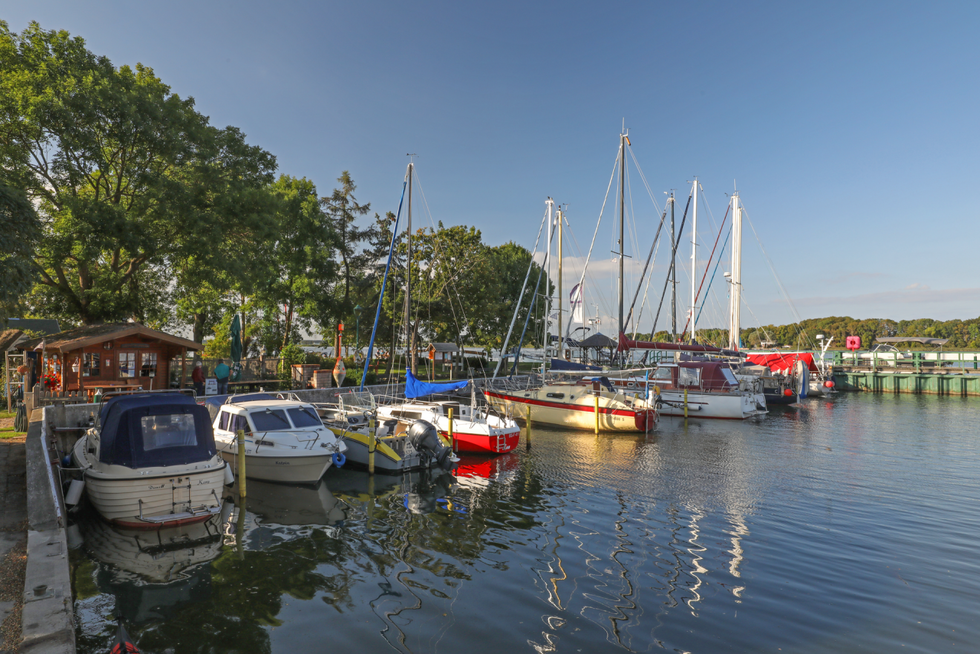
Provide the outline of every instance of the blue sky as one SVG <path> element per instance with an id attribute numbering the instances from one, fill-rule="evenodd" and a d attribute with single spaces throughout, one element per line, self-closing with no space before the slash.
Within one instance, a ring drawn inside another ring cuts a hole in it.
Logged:
<path id="1" fill-rule="evenodd" d="M 531 248 L 549 195 L 568 207 L 567 217 L 576 241 L 586 249 L 604 200 L 624 118 L 641 172 L 661 207 L 670 188 L 678 194 L 678 222 L 694 175 L 700 179 L 716 230 L 734 182 L 772 265 L 803 318 L 845 314 L 858 318 L 974 318 L 980 315 L 980 292 L 973 246 L 980 243 L 980 212 L 972 195 L 980 170 L 980 122 L 977 118 L 980 5 L 973 3 L 624 2 L 620 3 L 432 2 L 52 2 L 8 3 L 0 15 L 17 32 L 35 19 L 46 29 L 66 29 L 117 65 L 144 63 L 219 126 L 234 125 L 278 158 L 281 173 L 311 178 L 326 196 L 346 169 L 358 185 L 357 198 L 381 213 L 396 208 L 409 151 L 415 154 L 430 219 L 478 227 L 489 245 L 512 240 Z M 746 225 L 743 245 L 744 325 L 793 321 L 751 228 Z M 635 168 L 629 175 L 635 222 L 635 257 L 644 258 L 656 227 L 657 213 Z M 610 276 L 597 271 L 585 300 L 605 317 L 616 312 Z M 596 249 L 596 271 L 613 269 L 613 215 L 608 207 Z M 702 320 L 721 326 L 725 290 L 719 282 Z M 657 302 L 664 278 L 662 253 L 651 286 Z M 715 237 L 703 216 L 699 239 L 708 251 Z M 681 298 L 689 297 L 687 270 L 679 274 Z M 682 245 L 683 264 L 689 267 L 690 243 Z"/>

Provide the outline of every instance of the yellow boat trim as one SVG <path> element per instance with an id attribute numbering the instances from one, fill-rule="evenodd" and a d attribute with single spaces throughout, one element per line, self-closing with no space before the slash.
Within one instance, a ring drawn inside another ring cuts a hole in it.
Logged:
<path id="1" fill-rule="evenodd" d="M 368 436 L 359 432 L 353 431 L 348 431 L 337 429 L 330 427 L 331 430 L 336 436 L 356 441 L 369 448 Z M 376 439 L 376 454 L 382 454 L 396 462 L 401 461 L 401 457 L 389 446 L 384 443 L 382 439 Z"/>

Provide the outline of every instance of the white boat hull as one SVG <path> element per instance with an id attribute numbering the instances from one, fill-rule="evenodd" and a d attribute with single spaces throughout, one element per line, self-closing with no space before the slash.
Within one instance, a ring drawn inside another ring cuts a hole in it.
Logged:
<path id="1" fill-rule="evenodd" d="M 141 529 L 167 527 L 203 521 L 220 512 L 225 470 L 225 464 L 216 457 L 207 462 L 178 466 L 171 466 L 134 470 L 124 466 L 92 464 L 85 456 L 85 436 L 76 443 L 73 453 L 76 465 L 82 468 L 87 496 L 94 507 L 105 519 L 115 524 Z"/>
<path id="2" fill-rule="evenodd" d="M 260 451 L 256 455 L 254 444 L 249 441 L 246 445 L 245 462 L 245 478 L 282 483 L 301 484 L 315 484 L 333 463 L 332 453 L 317 453 L 286 456 L 271 452 L 267 455 Z M 233 448 L 223 443 L 216 443 L 222 458 L 232 466 L 237 476 L 238 468 L 238 456 L 237 447 Z"/>
<path id="3" fill-rule="evenodd" d="M 711 419 L 727 419 L 742 420 L 767 414 L 765 394 L 744 392 L 734 393 L 709 393 L 688 391 L 686 399 L 683 391 L 678 391 L 662 389 L 660 395 L 662 404 L 659 409 L 662 416 L 685 416 L 685 404 L 688 418 Z"/>

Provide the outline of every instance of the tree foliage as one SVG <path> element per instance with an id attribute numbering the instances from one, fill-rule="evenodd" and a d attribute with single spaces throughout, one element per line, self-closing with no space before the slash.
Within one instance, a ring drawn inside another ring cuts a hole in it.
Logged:
<path id="1" fill-rule="evenodd" d="M 11 315 L 16 307 L 21 304 L 23 294 L 30 290 L 34 280 L 34 271 L 31 264 L 31 259 L 41 233 L 39 220 L 33 208 L 27 200 L 25 194 L 0 182 L 0 278 L 3 282 L 0 286 L 0 320 Z"/>
<path id="2" fill-rule="evenodd" d="M 0 24 L 0 162 L 10 183 L 25 190 L 41 216 L 45 234 L 32 261 L 39 278 L 35 311 L 88 324 L 134 317 L 146 320 L 160 310 L 173 267 L 190 262 L 223 268 L 237 261 L 214 244 L 231 230 L 262 224 L 261 187 L 270 180 L 276 163 L 271 154 L 245 143 L 244 136 L 235 128 L 218 129 L 194 109 L 194 99 L 181 99 L 145 65 L 114 67 L 111 62 L 88 51 L 83 40 L 62 31 L 44 31 L 34 22 L 20 34 L 11 33 L 6 24 Z"/>

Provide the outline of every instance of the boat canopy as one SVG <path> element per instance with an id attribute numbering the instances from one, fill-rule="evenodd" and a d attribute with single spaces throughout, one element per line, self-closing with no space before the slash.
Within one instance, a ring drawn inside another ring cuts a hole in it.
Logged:
<path id="1" fill-rule="evenodd" d="M 169 394 L 142 394 L 113 397 L 104 404 L 100 416 L 101 429 L 99 458 L 102 463 L 129 467 L 134 469 L 185 464 L 208 460 L 215 455 L 216 449 L 207 410 L 198 404 L 189 396 L 177 393 Z"/>
<path id="2" fill-rule="evenodd" d="M 463 388 L 467 386 L 469 381 L 452 382 L 448 383 L 435 383 L 423 382 L 419 380 L 412 374 L 411 370 L 406 370 L 406 384 L 405 395 L 407 399 L 412 399 L 436 393 L 443 393 Z"/>
<path id="3" fill-rule="evenodd" d="M 772 371 L 782 373 L 791 372 L 798 362 L 803 362 L 807 367 L 810 372 L 819 372 L 812 353 L 794 352 L 775 352 L 777 353 L 755 354 L 750 354 L 747 358 L 748 362 L 757 365 L 761 365 L 769 367 Z"/>

